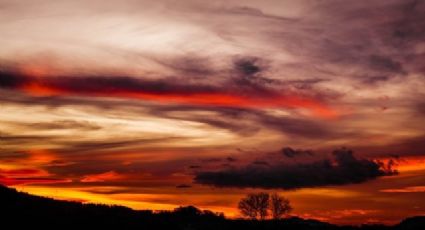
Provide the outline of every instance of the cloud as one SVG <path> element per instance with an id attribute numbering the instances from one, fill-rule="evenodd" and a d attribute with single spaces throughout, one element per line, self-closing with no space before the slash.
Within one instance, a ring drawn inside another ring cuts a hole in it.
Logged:
<path id="1" fill-rule="evenodd" d="M 46 122 L 26 123 L 28 124 L 23 123 L 19 123 L 20 126 L 28 126 L 35 129 L 42 130 L 49 129 L 47 130 L 61 129 L 59 130 L 68 129 L 78 129 L 84 131 L 97 130 L 101 129 L 101 127 L 92 122 L 83 121 L 65 120 L 57 120 L 59 121 Z"/>
<path id="2" fill-rule="evenodd" d="M 253 161 L 252 164 L 256 165 L 260 165 L 269 166 L 270 165 L 267 161 L 255 160 L 257 161 Z"/>
<path id="3" fill-rule="evenodd" d="M 381 162 L 356 158 L 351 150 L 345 149 L 334 150 L 332 158 L 306 163 L 293 165 L 282 163 L 272 163 L 267 167 L 257 167 L 255 162 L 252 164 L 238 168 L 225 169 L 216 171 L 203 171 L 197 172 L 194 181 L 199 184 L 212 185 L 218 187 L 233 187 L 244 188 L 248 187 L 269 189 L 276 188 L 284 189 L 288 190 L 293 189 L 334 185 L 340 185 L 356 183 L 360 183 L 383 176 L 389 176 L 398 173 L 390 167 L 386 166 Z"/>
<path id="4" fill-rule="evenodd" d="M 116 180 L 123 179 L 123 176 L 113 171 L 110 171 L 106 172 L 97 174 L 93 174 L 84 176 L 80 181 L 81 182 L 86 183 L 97 182 L 112 181 Z"/>
<path id="5" fill-rule="evenodd" d="M 8 170 L 0 169 L 0 175 L 5 176 L 44 176 L 46 175 L 46 172 L 43 171 L 38 169 L 30 168 L 22 168 L 18 169 L 10 169 Z"/>
<path id="6" fill-rule="evenodd" d="M 418 136 L 408 137 L 406 138 L 395 140 L 390 143 L 386 144 L 385 146 L 381 145 L 371 145 L 359 146 L 357 149 L 370 155 L 379 156 L 377 155 L 386 156 L 390 155 L 411 156 L 420 156 L 424 155 L 423 148 L 423 144 L 425 140 L 425 135 L 420 135 Z"/>
<path id="7" fill-rule="evenodd" d="M 225 159 L 229 162 L 233 162 L 237 161 L 237 159 L 232 157 L 228 157 Z"/>
<path id="8" fill-rule="evenodd" d="M 179 184 L 181 185 L 177 185 L 176 188 L 183 189 L 190 188 L 193 186 L 186 184 Z"/>
<path id="9" fill-rule="evenodd" d="M 339 131 L 335 131 L 328 127 L 326 123 L 321 119 L 317 120 L 306 117 L 298 116 L 280 116 L 260 110 L 245 108 L 212 107 L 198 106 L 152 106 L 150 112 L 152 115 L 159 116 L 166 118 L 193 121 L 228 130 L 243 136 L 250 136 L 258 132 L 262 129 L 268 129 L 277 131 L 290 136 L 309 138 L 323 138 L 336 137 L 342 133 Z M 208 112 L 210 116 L 199 116 L 199 112 Z"/>
<path id="10" fill-rule="evenodd" d="M 343 2 L 331 0 L 311 3 L 301 2 L 305 10 L 291 17 L 273 17 L 267 12 L 277 12 L 273 9 L 267 9 L 267 4 L 258 4 L 258 8 L 248 7 L 235 7 L 231 10 L 222 10 L 220 15 L 226 20 L 232 22 L 222 27 L 211 26 L 219 36 L 230 42 L 234 42 L 249 47 L 259 47 L 269 53 L 280 52 L 292 55 L 291 63 L 280 63 L 279 72 L 283 74 L 280 78 L 291 78 L 292 73 L 296 73 L 295 78 L 310 78 L 318 76 L 336 81 L 341 80 L 345 82 L 350 81 L 366 87 L 368 79 L 384 75 L 386 79 L 381 78 L 381 83 L 399 77 L 404 78 L 409 74 L 423 73 L 424 67 L 423 63 L 418 62 L 423 55 L 421 49 L 425 35 L 422 29 L 425 25 L 423 13 L 425 5 L 421 0 L 383 2 L 378 0 L 372 0 L 366 5 L 362 2 Z M 239 20 L 243 20 L 248 26 L 241 28 Z M 257 28 L 257 33 L 252 34 L 252 27 Z M 218 10 L 211 10 L 212 17 Z M 201 21 L 205 26 L 210 24 L 206 21 Z"/>
<path id="11" fill-rule="evenodd" d="M 67 156 L 67 153 L 72 153 L 74 157 L 80 156 L 89 153 L 94 155 L 111 151 L 118 151 L 133 150 L 141 147 L 142 146 L 165 146 L 164 143 L 167 143 L 182 140 L 187 140 L 187 137 L 181 136 L 174 136 L 166 135 L 148 138 L 135 137 L 131 135 L 110 137 L 109 136 L 101 137 L 94 137 L 90 136 L 90 132 L 98 132 L 99 130 L 98 126 L 91 123 L 80 122 L 74 126 L 67 126 L 75 123 L 40 122 L 42 123 L 37 123 L 33 126 L 29 126 L 25 123 L 18 125 L 26 128 L 25 130 L 40 132 L 36 135 L 14 135 L 6 133 L 0 133 L 0 142 L 5 149 L 3 154 L 1 154 L 0 159 L 5 158 L 8 156 L 12 157 L 10 151 L 14 151 L 17 149 L 24 151 L 28 150 L 28 146 L 34 148 L 46 148 L 45 145 L 61 155 Z M 41 131 L 51 131 L 56 129 L 61 131 L 64 130 L 76 129 L 77 132 L 84 131 L 86 136 L 63 135 L 57 134 L 44 133 Z M 27 146 L 26 148 L 15 148 L 18 146 Z M 23 153 L 18 156 L 25 156 Z"/>
<path id="12" fill-rule="evenodd" d="M 49 140 L 49 137 L 47 136 L 33 135 L 13 135 L 5 133 L 0 133 L 1 139 L 2 142 L 15 143 L 24 143 L 32 141 L 42 141 Z"/>
<path id="13" fill-rule="evenodd" d="M 138 99 L 163 103 L 169 103 L 231 107 L 240 108 L 265 108 L 269 107 L 282 108 L 303 108 L 311 111 L 313 115 L 332 118 L 338 114 L 324 102 L 317 98 L 295 92 L 289 92 L 282 93 L 264 86 L 258 79 L 264 79 L 257 77 L 253 80 L 249 78 L 239 77 L 229 81 L 222 82 L 220 86 L 214 85 L 214 82 L 206 83 L 191 83 L 178 78 L 150 79 L 143 77 L 115 76 L 49 76 L 37 77 L 26 75 L 23 73 L 8 71 L 0 71 L 0 88 L 6 89 L 17 90 L 36 96 L 83 96 L 110 97 L 134 99 Z M 253 75 L 252 69 L 259 68 L 250 61 L 243 61 L 238 68 L 246 75 Z"/>
<path id="14" fill-rule="evenodd" d="M 235 63 L 234 63 L 236 71 L 241 74 L 244 75 L 248 76 L 252 76 L 262 71 L 262 69 L 257 63 L 259 60 L 255 58 L 242 58 L 244 59 L 239 59 L 235 60 Z"/>
<path id="15" fill-rule="evenodd" d="M 0 176 L 0 184 L 2 184 L 8 186 L 18 185 L 27 184 L 53 184 L 66 183 L 70 183 L 71 181 L 66 179 L 48 178 L 11 178 Z"/>
<path id="16" fill-rule="evenodd" d="M 40 169 L 34 168 L 26 168 L 4 169 L 0 169 L 0 184 L 8 186 L 18 185 L 25 184 L 47 184 L 68 183 L 72 180 L 52 177 L 48 172 Z"/>
<path id="17" fill-rule="evenodd" d="M 421 193 L 425 192 L 425 186 L 413 186 L 409 187 L 401 188 L 388 189 L 384 189 L 380 190 L 381 192 L 390 193 Z"/>
<path id="18" fill-rule="evenodd" d="M 98 153 L 104 150 L 117 150 L 132 149 L 136 147 L 141 145 L 154 144 L 163 144 L 164 142 L 171 141 L 184 140 L 184 137 L 170 137 L 148 138 L 129 138 L 124 139 L 114 138 L 102 140 L 88 140 L 90 141 L 82 140 L 56 140 L 55 143 L 60 144 L 65 147 L 57 149 L 63 153 L 70 152 L 68 153 L 83 154 L 95 151 Z"/>
<path id="19" fill-rule="evenodd" d="M 2 151 L 0 155 L 0 160 L 3 161 L 7 161 L 5 162 L 11 161 L 15 161 L 21 159 L 23 159 L 27 157 L 27 154 L 23 152 L 10 152 Z"/>
<path id="20" fill-rule="evenodd" d="M 298 156 L 303 155 L 313 156 L 315 154 L 310 150 L 301 150 L 299 149 L 295 150 L 289 147 L 284 147 L 282 150 L 282 154 L 287 157 L 289 158 L 293 158 Z"/>

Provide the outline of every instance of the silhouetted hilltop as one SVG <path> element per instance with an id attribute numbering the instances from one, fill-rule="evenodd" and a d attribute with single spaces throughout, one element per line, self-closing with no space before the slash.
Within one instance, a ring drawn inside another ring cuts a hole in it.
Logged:
<path id="1" fill-rule="evenodd" d="M 295 217 L 278 221 L 272 220 L 262 221 L 225 219 L 223 215 L 206 210 L 200 210 L 193 206 L 179 207 L 172 211 L 166 211 L 154 212 L 150 210 L 137 211 L 123 206 L 94 204 L 83 204 L 78 202 L 54 200 L 54 199 L 36 196 L 21 192 L 0 185 L 0 227 L 2 230 L 4 226 L 13 226 L 14 228 L 27 227 L 49 229 L 68 229 L 93 228 L 98 229 L 102 228 L 113 229 L 166 229 L 170 230 L 179 229 L 221 230 L 232 229 L 242 229 L 246 230 L 255 229 L 312 229 L 316 230 L 341 229 L 407 229 L 417 229 L 425 227 L 425 217 L 414 217 L 406 219 L 396 226 L 370 225 L 364 225 L 360 227 L 344 226 L 338 226 L 314 220 L 307 220 Z"/>
<path id="2" fill-rule="evenodd" d="M 415 230 L 420 229 L 424 229 L 425 225 L 425 216 L 418 216 L 414 217 L 411 217 L 407 218 L 404 220 L 399 224 L 397 226 L 398 229 Z"/>

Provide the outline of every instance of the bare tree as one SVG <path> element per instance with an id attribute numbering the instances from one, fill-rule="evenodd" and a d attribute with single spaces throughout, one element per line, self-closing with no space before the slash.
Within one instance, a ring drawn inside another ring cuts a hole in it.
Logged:
<path id="1" fill-rule="evenodd" d="M 258 214 L 258 213 L 255 207 L 255 200 L 252 194 L 248 194 L 247 197 L 241 199 L 238 205 L 238 207 L 242 215 L 248 217 L 252 219 L 256 219 Z"/>
<path id="2" fill-rule="evenodd" d="M 259 215 L 261 220 L 263 220 L 267 217 L 268 213 L 269 203 L 269 194 L 265 193 L 258 193 L 256 196 L 258 211 Z"/>
<path id="3" fill-rule="evenodd" d="M 285 216 L 291 212 L 293 208 L 292 207 L 289 200 L 282 196 L 279 196 L 279 195 L 275 193 L 271 195 L 270 204 L 270 208 L 272 213 L 273 219 L 280 219 Z"/>
<path id="4" fill-rule="evenodd" d="M 249 194 L 239 202 L 238 207 L 242 214 L 247 217 L 254 219 L 258 218 L 262 220 L 266 218 L 268 214 L 269 202 L 269 194 L 265 193 L 252 193 L 254 194 Z"/>

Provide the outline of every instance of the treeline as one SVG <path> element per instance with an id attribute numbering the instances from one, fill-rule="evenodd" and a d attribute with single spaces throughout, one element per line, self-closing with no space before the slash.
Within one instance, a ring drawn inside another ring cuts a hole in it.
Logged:
<path id="1" fill-rule="evenodd" d="M 61 201 L 20 192 L 0 185 L 0 230 L 2 225 L 17 227 L 28 227 L 37 226 L 50 227 L 60 229 L 71 227 L 93 227 L 96 229 L 104 227 L 107 229 L 113 228 L 118 229 L 186 229 L 187 226 L 208 223 L 208 225 L 202 226 L 206 229 L 213 229 L 214 224 L 223 222 L 225 219 L 223 213 L 216 213 L 206 210 L 201 210 L 192 206 L 180 207 L 170 211 L 135 210 L 122 206 L 98 204 L 84 204 L 79 202 L 69 201 Z"/>
<path id="2" fill-rule="evenodd" d="M 113 205 L 85 204 L 69 201 L 62 201 L 26 194 L 0 185 L 0 229 L 86 229 L 90 228 L 97 229 L 116 229 L 123 230 L 127 229 L 182 230 L 226 230 L 241 229 L 245 230 L 264 229 L 272 230 L 277 229 L 317 230 L 364 229 L 401 229 L 422 229 L 425 225 L 425 217 L 410 218 L 399 225 L 390 227 L 381 225 L 371 226 L 367 225 L 355 227 L 351 226 L 338 226 L 314 220 L 306 220 L 295 217 L 281 219 L 267 220 L 245 219 L 226 219 L 223 214 L 199 209 L 192 206 L 180 207 L 170 211 L 154 212 L 150 210 L 136 211 L 126 207 Z M 270 205 L 273 200 L 273 195 L 268 201 Z M 262 201 L 268 200 L 262 197 Z"/>

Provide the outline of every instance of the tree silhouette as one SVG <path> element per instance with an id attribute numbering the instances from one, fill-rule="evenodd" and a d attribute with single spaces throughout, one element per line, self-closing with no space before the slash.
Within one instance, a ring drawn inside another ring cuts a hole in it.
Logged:
<path id="1" fill-rule="evenodd" d="M 288 214 L 293 209 L 291 205 L 289 200 L 275 193 L 270 196 L 269 194 L 261 192 L 262 193 L 252 193 L 241 199 L 238 205 L 239 211 L 240 209 L 241 214 L 252 219 L 257 219 L 264 220 L 268 215 L 268 209 L 270 209 L 273 219 L 280 219 Z"/>
<path id="2" fill-rule="evenodd" d="M 179 207 L 172 211 L 168 210 L 157 211 L 147 210 L 134 210 L 122 206 L 95 204 L 85 204 L 73 201 L 61 201 L 28 194 L 0 185 L 0 228 L 5 229 L 9 226 L 13 226 L 17 229 L 28 229 L 32 228 L 47 229 L 80 229 L 82 225 L 87 228 L 98 229 L 116 229 L 131 230 L 135 229 L 176 230 L 183 230 L 190 229 L 194 230 L 239 229 L 249 230 L 260 229 L 274 230 L 283 229 L 312 230 L 345 230 L 349 229 L 362 230 L 411 230 L 422 229 L 425 224 L 425 217 L 421 216 L 409 218 L 394 226 L 376 225 L 363 225 L 355 227 L 345 226 L 339 226 L 315 220 L 307 220 L 296 217 L 292 217 L 281 221 L 254 221 L 227 219 L 221 214 L 206 210 L 201 210 L 193 206 Z M 264 206 L 268 202 L 272 205 L 273 196 L 264 193 L 246 197 L 243 200 L 252 202 L 253 206 L 247 206 L 255 213 L 254 218 L 261 217 L 259 210 L 260 204 Z"/>
<path id="3" fill-rule="evenodd" d="M 247 195 L 247 197 L 241 199 L 238 205 L 238 209 L 239 209 L 242 215 L 248 217 L 252 219 L 256 219 L 257 215 L 257 211 L 255 207 L 255 203 L 254 199 L 252 195 Z"/>
<path id="4" fill-rule="evenodd" d="M 253 193 L 249 194 L 244 198 L 241 199 L 238 205 L 238 207 L 241 213 L 245 216 L 254 219 L 260 218 L 258 219 L 264 220 L 267 215 L 268 215 L 269 199 L 269 194 L 260 192 L 261 193 Z"/>
<path id="5" fill-rule="evenodd" d="M 289 200 L 282 196 L 280 196 L 276 193 L 275 193 L 271 195 L 270 204 L 270 208 L 272 215 L 273 219 L 280 219 L 285 216 L 292 211 L 293 208 L 292 207 Z"/>

